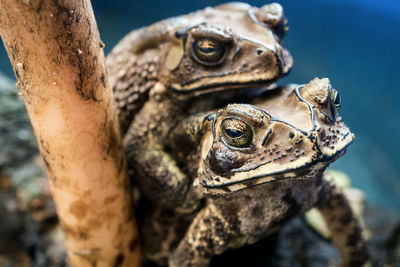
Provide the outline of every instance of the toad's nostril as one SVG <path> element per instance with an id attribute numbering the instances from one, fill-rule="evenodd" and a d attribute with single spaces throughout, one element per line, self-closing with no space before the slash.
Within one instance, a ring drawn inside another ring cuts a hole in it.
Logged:
<path id="1" fill-rule="evenodd" d="M 256 54 L 259 56 L 263 54 L 264 53 L 264 49 L 260 48 L 257 48 L 256 50 Z"/>

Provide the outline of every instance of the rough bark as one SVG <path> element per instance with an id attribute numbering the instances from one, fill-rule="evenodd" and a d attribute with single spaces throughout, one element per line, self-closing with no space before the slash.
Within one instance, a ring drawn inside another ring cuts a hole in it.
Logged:
<path id="1" fill-rule="evenodd" d="M 121 143 L 109 84 L 105 67 L 103 47 L 89 0 L 0 0 L 0 32 L 17 79 L 17 86 L 24 100 L 45 164 L 60 221 L 65 233 L 69 262 L 73 266 L 139 266 L 139 250 L 135 220 L 133 215 L 125 162 L 121 147 Z"/>

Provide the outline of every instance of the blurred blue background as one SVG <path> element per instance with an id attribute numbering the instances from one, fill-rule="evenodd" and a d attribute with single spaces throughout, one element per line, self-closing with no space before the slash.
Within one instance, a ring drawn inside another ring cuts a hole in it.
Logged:
<path id="1" fill-rule="evenodd" d="M 280 84 L 289 83 L 304 83 L 315 77 L 329 77 L 334 87 L 340 91 L 343 103 L 341 114 L 345 121 L 356 135 L 356 140 L 345 155 L 331 166 L 346 172 L 352 179 L 353 185 L 367 192 L 368 199 L 378 205 L 400 210 L 400 0 L 310 0 L 306 1 L 286 0 L 280 1 L 289 20 L 290 30 L 284 42 L 294 58 L 295 65 L 288 77 L 280 81 Z M 223 3 L 223 1 L 182 1 L 158 0 L 136 1 L 120 0 L 116 1 L 97 0 L 92 1 L 101 36 L 106 45 L 106 54 L 126 34 L 133 29 L 173 16 L 187 13 L 194 10 Z M 4 49 L 0 42 L 0 72 L 12 78 L 13 73 Z M 269 2 L 264 1 L 248 1 L 251 5 L 260 6 Z"/>

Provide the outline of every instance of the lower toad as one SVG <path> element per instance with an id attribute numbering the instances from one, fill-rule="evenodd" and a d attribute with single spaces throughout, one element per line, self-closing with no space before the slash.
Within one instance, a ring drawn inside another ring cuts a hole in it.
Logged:
<path id="1" fill-rule="evenodd" d="M 252 100 L 252 104 L 232 104 L 217 112 L 203 113 L 192 116 L 181 123 L 172 134 L 176 155 L 184 169 L 193 177 L 197 177 L 194 181 L 192 201 L 197 201 L 199 207 L 194 213 L 178 214 L 171 210 L 153 208 L 144 214 L 144 249 L 147 257 L 162 264 L 169 260 L 169 266 L 208 266 L 213 255 L 220 254 L 228 249 L 242 246 L 255 242 L 277 230 L 291 219 L 314 207 L 320 211 L 333 235 L 332 240 L 341 253 L 343 266 L 361 266 L 367 262 L 368 256 L 359 224 L 350 207 L 348 201 L 339 188 L 324 175 L 324 171 L 329 164 L 344 154 L 347 147 L 355 137 L 346 126 L 339 115 L 340 97 L 337 91 L 331 87 L 328 79 L 315 79 L 304 86 L 289 86 L 268 92 Z M 188 145 L 192 144 L 193 149 L 182 149 L 183 142 Z"/>

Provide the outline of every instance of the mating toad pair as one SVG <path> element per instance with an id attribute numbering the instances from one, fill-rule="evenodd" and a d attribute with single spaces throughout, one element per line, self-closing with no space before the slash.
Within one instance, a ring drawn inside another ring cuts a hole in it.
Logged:
<path id="1" fill-rule="evenodd" d="M 344 153 L 354 137 L 339 116 L 340 96 L 327 79 L 315 79 L 304 86 L 269 86 L 288 73 L 292 65 L 292 58 L 281 42 L 287 29 L 282 7 L 275 3 L 258 8 L 240 3 L 230 3 L 166 20 L 132 32 L 115 47 L 107 59 L 108 69 L 115 95 L 128 163 L 134 183 L 141 191 L 137 209 L 142 236 L 144 258 L 162 265 L 177 266 L 208 266 L 213 255 L 254 242 L 275 231 L 291 219 L 314 207 L 319 209 L 333 234 L 333 241 L 341 252 L 344 266 L 359 266 L 366 262 L 367 256 L 359 225 L 344 195 L 324 174 L 325 168 Z"/>

